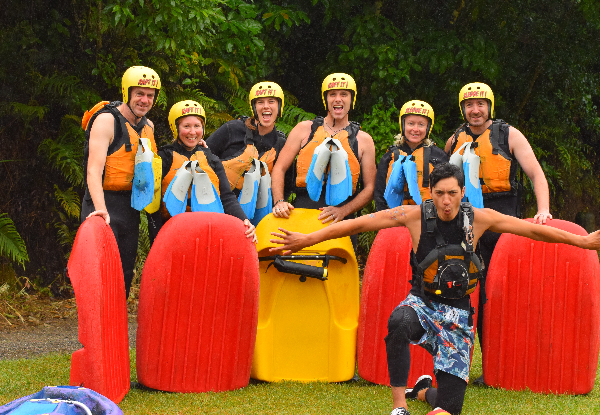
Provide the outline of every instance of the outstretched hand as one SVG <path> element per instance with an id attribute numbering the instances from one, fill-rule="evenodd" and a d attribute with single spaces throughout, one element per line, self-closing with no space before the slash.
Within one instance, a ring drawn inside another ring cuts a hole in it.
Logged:
<path id="1" fill-rule="evenodd" d="M 277 228 L 284 233 L 271 232 L 271 235 L 275 236 L 280 239 L 270 239 L 271 243 L 282 245 L 282 246 L 270 248 L 269 251 L 275 253 L 280 253 L 284 250 L 283 255 L 289 255 L 294 252 L 296 252 L 303 248 L 307 246 L 305 239 L 306 239 L 307 235 L 300 233 L 296 232 L 288 231 L 282 228 Z"/>
<path id="2" fill-rule="evenodd" d="M 600 230 L 598 230 L 588 235 L 587 237 L 589 240 L 589 245 L 588 249 L 596 250 L 600 250 Z"/>

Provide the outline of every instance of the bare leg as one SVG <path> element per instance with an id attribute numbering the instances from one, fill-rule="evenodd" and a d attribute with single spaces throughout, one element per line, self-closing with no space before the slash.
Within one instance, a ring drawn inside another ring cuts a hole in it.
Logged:
<path id="1" fill-rule="evenodd" d="M 391 409 L 399 408 L 397 407 L 402 407 L 408 409 L 406 400 L 405 395 L 406 386 L 398 387 L 391 386 L 391 390 L 392 388 L 393 408 Z"/>

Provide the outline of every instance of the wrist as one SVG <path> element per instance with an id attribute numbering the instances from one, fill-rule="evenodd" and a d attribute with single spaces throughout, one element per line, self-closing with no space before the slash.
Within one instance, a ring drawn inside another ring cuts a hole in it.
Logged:
<path id="1" fill-rule="evenodd" d="M 284 199 L 279 199 L 281 200 L 277 200 L 274 204 L 274 206 L 275 206 L 280 203 L 283 202 L 287 201 Z"/>

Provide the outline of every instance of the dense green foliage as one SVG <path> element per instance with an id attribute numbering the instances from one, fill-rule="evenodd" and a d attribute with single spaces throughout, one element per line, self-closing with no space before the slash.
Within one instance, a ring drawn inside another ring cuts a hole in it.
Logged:
<path id="1" fill-rule="evenodd" d="M 432 136 L 440 146 L 462 122 L 457 102 L 458 91 L 466 82 L 481 81 L 490 84 L 496 95 L 496 115 L 523 131 L 539 158 L 551 186 L 551 210 L 555 216 L 574 221 L 576 211 L 588 210 L 598 215 L 600 162 L 594 153 L 600 142 L 600 42 L 600 4 L 595 0 L 487 2 L 483 0 L 411 1 L 311 0 L 182 0 L 175 2 L 160 0 L 60 0 L 52 2 L 36 0 L 10 3 L 0 17 L 0 132 L 3 146 L 0 212 L 9 214 L 24 241 L 30 256 L 23 275 L 47 284 L 62 273 L 78 223 L 80 199 L 83 193 L 82 150 L 85 138 L 79 124 L 83 112 L 101 99 L 120 100 L 120 77 L 128 66 L 141 63 L 157 70 L 164 86 L 149 117 L 154 121 L 159 145 L 169 140 L 166 112 L 172 103 L 188 97 L 202 102 L 208 113 L 207 134 L 231 118 L 248 113 L 247 91 L 254 82 L 271 78 L 286 90 L 286 111 L 277 127 L 288 132 L 296 122 L 323 113 L 320 91 L 321 81 L 331 71 L 352 73 L 358 84 L 357 107 L 351 115 L 374 137 L 379 157 L 397 134 L 397 110 L 406 100 L 416 98 L 431 102 L 437 117 Z M 529 216 L 536 209 L 529 182 L 523 203 Z"/>

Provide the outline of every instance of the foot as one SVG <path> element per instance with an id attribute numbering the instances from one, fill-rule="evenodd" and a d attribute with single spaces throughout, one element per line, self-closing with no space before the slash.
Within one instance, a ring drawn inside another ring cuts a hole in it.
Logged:
<path id="1" fill-rule="evenodd" d="M 483 375 L 482 375 L 477 378 L 473 380 L 472 384 L 476 386 L 478 386 L 487 387 L 488 385 L 484 382 L 484 378 Z"/>
<path id="2" fill-rule="evenodd" d="M 432 377 L 428 375 L 420 376 L 412 389 L 406 389 L 405 394 L 406 399 L 416 399 L 420 391 L 432 387 Z"/>
<path id="3" fill-rule="evenodd" d="M 400 407 L 393 409 L 393 410 L 390 415 L 410 415 L 409 411 L 405 408 L 401 407 Z"/>

